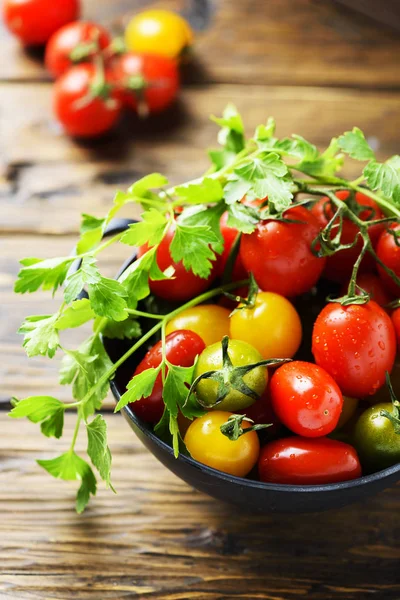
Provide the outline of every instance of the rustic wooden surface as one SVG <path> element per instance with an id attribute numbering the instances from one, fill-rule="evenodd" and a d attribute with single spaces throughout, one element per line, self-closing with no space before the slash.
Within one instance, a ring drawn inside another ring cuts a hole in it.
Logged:
<path id="1" fill-rule="evenodd" d="M 0 599 L 136 598 L 229 600 L 235 598 L 286 600 L 297 598 L 327 599 L 400 598 L 399 562 L 399 486 L 361 505 L 316 516 L 247 516 L 193 491 L 163 468 L 136 440 L 122 419 L 108 414 L 117 497 L 102 489 L 86 514 L 78 518 L 73 511 L 73 488 L 49 478 L 33 460 L 54 455 L 64 447 L 62 442 L 42 439 L 34 425 L 8 420 L 6 410 L 11 395 L 23 396 L 44 392 L 68 399 L 68 390 L 57 385 L 57 360 L 26 359 L 16 330 L 24 315 L 52 311 L 53 301 L 46 293 L 14 298 L 12 289 L 20 258 L 31 254 L 46 257 L 70 253 L 82 211 L 103 215 L 116 191 L 150 170 L 163 171 L 173 182 L 198 175 L 207 164 L 204 148 L 215 143 L 215 126 L 207 120 L 210 113 L 218 113 L 231 100 L 243 111 L 250 130 L 270 114 L 276 117 L 280 134 L 301 133 L 322 147 L 332 136 L 356 124 L 364 129 L 381 156 L 399 152 L 400 104 L 399 36 L 366 18 L 322 0 L 241 0 L 216 0 L 210 29 L 198 35 L 195 64 L 186 70 L 186 85 L 179 104 L 166 116 L 145 125 L 129 119 L 110 137 L 96 143 L 77 144 L 64 136 L 51 116 L 51 84 L 36 53 L 25 53 L 5 31 L 0 29 L 2 60 L 0 64 L 0 383 L 0 516 Z M 118 29 L 135 2 L 128 0 L 85 0 L 84 14 Z M 112 276 L 128 251 L 115 248 L 103 262 L 104 271 Z M 162 5 L 179 6 L 180 2 L 164 1 Z M 67 434 L 73 425 L 68 417 Z"/>

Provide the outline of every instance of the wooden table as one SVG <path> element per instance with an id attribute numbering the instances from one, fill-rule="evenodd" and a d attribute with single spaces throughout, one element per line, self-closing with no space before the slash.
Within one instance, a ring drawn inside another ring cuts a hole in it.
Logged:
<path id="1" fill-rule="evenodd" d="M 399 557 L 399 487 L 366 502 L 340 511 L 310 516 L 248 516 L 197 493 L 173 476 L 145 451 L 119 416 L 107 415 L 113 454 L 116 497 L 101 488 L 88 511 L 80 517 L 73 512 L 74 486 L 51 479 L 33 460 L 54 455 L 64 448 L 66 443 L 43 439 L 34 424 L 8 420 L 6 412 L 11 394 L 22 397 L 43 392 L 67 399 L 68 391 L 57 386 L 57 360 L 26 359 L 16 330 L 24 315 L 51 311 L 53 301 L 45 294 L 17 297 L 11 292 L 21 256 L 58 256 L 70 251 L 79 225 L 79 212 L 104 215 L 117 188 L 124 188 L 141 175 L 154 170 L 164 172 L 174 182 L 198 175 L 207 164 L 204 148 L 214 144 L 216 127 L 207 120 L 210 113 L 218 114 L 229 100 L 242 110 L 250 129 L 271 114 L 277 118 L 279 134 L 300 133 L 322 146 L 333 136 L 357 124 L 370 136 L 382 157 L 399 151 L 400 111 L 399 36 L 356 14 L 323 1 L 291 0 L 216 0 L 210 29 L 198 37 L 195 64 L 189 69 L 179 106 L 166 117 L 147 125 L 125 122 L 113 136 L 94 144 L 76 144 L 63 135 L 50 114 L 51 84 L 37 56 L 24 53 L 13 39 L 1 31 L 2 60 L 0 66 L 1 219 L 0 223 L 1 351 L 0 433 L 0 599 L 100 599 L 133 598 L 230 600 L 234 598 L 288 600 L 297 598 L 318 599 L 400 598 Z M 126 0 L 86 0 L 85 16 L 118 26 L 119 20 L 136 3 Z M 116 249 L 104 263 L 104 269 L 112 275 L 124 257 L 122 249 Z M 67 419 L 67 434 L 73 422 Z"/>

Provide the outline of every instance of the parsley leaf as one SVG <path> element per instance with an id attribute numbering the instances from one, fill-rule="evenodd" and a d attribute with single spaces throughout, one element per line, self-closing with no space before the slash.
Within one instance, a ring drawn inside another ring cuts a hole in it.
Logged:
<path id="1" fill-rule="evenodd" d="M 183 186 L 179 186 L 175 188 L 175 193 L 182 202 L 188 204 L 209 204 L 219 202 L 223 196 L 223 190 L 219 181 L 210 177 L 206 177 L 200 184 L 191 184 Z"/>
<path id="2" fill-rule="evenodd" d="M 74 273 L 69 276 L 66 281 L 66 286 L 64 292 L 64 298 L 67 303 L 69 303 L 76 299 L 87 283 L 95 283 L 100 281 L 101 276 L 96 265 L 96 258 L 88 256 L 83 259 L 80 268 Z"/>
<path id="3" fill-rule="evenodd" d="M 224 197 L 226 204 L 230 205 L 235 203 L 241 201 L 244 196 L 252 189 L 252 182 L 246 180 L 240 177 L 239 178 L 234 176 L 229 180 L 225 186 L 224 191 Z"/>
<path id="4" fill-rule="evenodd" d="M 59 336 L 56 328 L 56 324 L 58 317 L 58 313 L 51 315 L 45 315 L 27 316 L 17 333 L 24 334 L 23 346 L 29 358 L 38 355 L 46 355 L 50 358 L 53 358 L 59 345 Z"/>
<path id="5" fill-rule="evenodd" d="M 219 203 L 214 206 L 210 207 L 193 206 L 185 208 L 181 215 L 178 218 L 178 223 L 190 226 L 205 226 L 210 228 L 215 235 L 216 241 L 210 243 L 213 250 L 218 254 L 222 253 L 224 246 L 224 241 L 220 227 L 220 219 L 226 208 L 223 203 Z"/>
<path id="6" fill-rule="evenodd" d="M 109 320 L 103 330 L 104 337 L 111 339 L 133 339 L 141 337 L 142 332 L 140 324 L 138 321 L 132 318 L 129 318 L 123 321 L 118 321 L 118 322 Z"/>
<path id="7" fill-rule="evenodd" d="M 82 214 L 82 221 L 80 230 L 81 236 L 77 246 L 77 254 L 82 254 L 94 248 L 102 239 L 106 222 L 105 218 L 100 219 L 87 214 Z"/>
<path id="8" fill-rule="evenodd" d="M 276 124 L 274 118 L 269 117 L 265 126 L 262 124 L 257 127 L 255 131 L 254 138 L 257 142 L 263 142 L 273 140 L 274 132 L 275 134 Z"/>
<path id="9" fill-rule="evenodd" d="M 78 327 L 87 322 L 95 317 L 95 314 L 88 299 L 84 298 L 85 299 L 75 300 L 70 306 L 65 309 L 61 315 L 56 321 L 55 325 L 56 329 L 61 330 Z"/>
<path id="10" fill-rule="evenodd" d="M 352 158 L 361 161 L 375 160 L 375 154 L 365 138 L 364 134 L 358 127 L 354 127 L 352 131 L 345 132 L 343 135 L 338 138 L 338 144 L 341 149 Z"/>
<path id="11" fill-rule="evenodd" d="M 23 267 L 18 274 L 18 278 L 15 284 L 14 291 L 17 293 L 36 292 L 41 287 L 44 291 L 53 289 L 53 294 L 62 284 L 67 276 L 70 266 L 75 259 L 74 257 L 68 257 L 66 258 L 57 258 L 47 259 L 27 258 L 20 261 Z"/>
<path id="12" fill-rule="evenodd" d="M 227 150 L 236 154 L 242 150 L 245 146 L 244 127 L 242 119 L 236 108 L 233 104 L 228 104 L 224 110 L 222 118 L 219 118 L 212 116 L 211 120 L 220 125 L 221 129 L 218 135 L 218 142 Z"/>
<path id="13" fill-rule="evenodd" d="M 154 246 L 138 259 L 131 264 L 124 272 L 119 279 L 127 293 L 127 300 L 129 308 L 136 308 L 137 302 L 142 299 L 146 298 L 150 294 L 149 281 L 149 277 L 153 280 L 161 280 L 170 277 L 174 274 L 174 270 L 172 266 L 162 273 L 157 264 L 156 257 L 157 246 Z"/>
<path id="14" fill-rule="evenodd" d="M 381 190 L 384 195 L 389 199 L 392 199 L 396 204 L 400 204 L 400 156 L 396 155 L 389 159 L 384 163 L 379 163 L 372 159 L 364 168 L 363 173 L 366 178 L 368 183 L 372 190 Z"/>
<path id="15" fill-rule="evenodd" d="M 86 424 L 88 439 L 88 443 L 87 452 L 89 457 L 101 476 L 102 480 L 106 482 L 107 487 L 109 487 L 115 492 L 110 480 L 112 459 L 110 450 L 107 443 L 107 425 L 104 419 L 101 415 L 97 415 L 91 422 Z"/>
<path id="16" fill-rule="evenodd" d="M 218 237 L 209 226 L 188 226 L 177 223 L 174 236 L 170 246 L 170 252 L 173 259 L 176 263 L 182 261 L 186 270 L 191 270 L 194 274 L 204 278 L 208 277 L 212 268 L 212 262 L 215 258 L 215 254 L 209 246 L 219 241 Z"/>
<path id="17" fill-rule="evenodd" d="M 248 234 L 253 232 L 260 219 L 259 213 L 252 207 L 240 203 L 236 203 L 228 206 L 228 215 L 227 226 L 238 229 L 240 232 Z"/>
<path id="18" fill-rule="evenodd" d="M 166 217 L 159 211 L 153 208 L 151 208 L 142 214 L 143 221 L 136 223 L 132 223 L 122 237 L 121 241 L 126 244 L 134 246 L 140 246 L 146 244 L 146 243 L 152 246 L 161 242 L 164 234 L 167 223 Z"/>
<path id="19" fill-rule="evenodd" d="M 162 175 L 158 173 L 154 173 L 146 176 L 136 182 L 129 188 L 127 192 L 118 191 L 114 198 L 114 204 L 107 216 L 106 223 L 110 222 L 124 205 L 129 202 L 140 202 L 145 209 L 147 205 L 146 201 L 151 200 L 153 206 L 157 203 L 161 209 L 165 206 L 165 199 L 160 198 L 159 194 L 157 194 L 151 191 L 153 189 L 160 188 L 169 183 L 168 180 Z"/>
<path id="20" fill-rule="evenodd" d="M 19 418 L 26 417 L 34 423 L 41 423 L 41 431 L 47 437 L 54 437 L 58 439 L 61 437 L 63 431 L 64 417 L 64 412 L 65 408 L 64 404 L 55 398 L 50 396 L 32 396 L 19 401 L 15 399 L 12 400 L 13 407 L 8 416 L 15 418 Z"/>
<path id="21" fill-rule="evenodd" d="M 161 370 L 161 364 L 156 368 L 150 368 L 133 377 L 127 385 L 127 390 L 121 397 L 114 411 L 115 412 L 119 411 L 128 404 L 136 401 L 142 398 L 147 398 L 151 394 L 155 384 L 155 382 Z"/>
<path id="22" fill-rule="evenodd" d="M 77 494 L 76 505 L 76 509 L 78 513 L 82 513 L 89 501 L 91 495 L 95 496 L 97 488 L 96 478 L 89 464 L 81 458 L 74 452 L 69 451 L 53 459 L 47 460 L 38 460 L 37 463 L 45 469 L 50 474 L 54 477 L 69 481 L 76 480 L 82 481 Z"/>

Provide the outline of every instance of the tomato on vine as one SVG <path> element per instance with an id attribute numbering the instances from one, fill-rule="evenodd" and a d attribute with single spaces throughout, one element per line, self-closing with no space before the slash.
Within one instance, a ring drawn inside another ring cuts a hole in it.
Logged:
<path id="1" fill-rule="evenodd" d="M 374 273 L 370 272 L 365 272 L 358 275 L 356 280 L 357 286 L 355 291 L 356 295 L 362 295 L 362 290 L 366 292 L 370 297 L 370 299 L 375 301 L 378 304 L 383 307 L 387 306 L 391 302 L 392 298 L 390 294 L 387 291 L 380 277 Z M 347 282 L 342 288 L 341 293 L 343 296 L 347 293 L 349 282 Z"/>
<path id="2" fill-rule="evenodd" d="M 179 90 L 179 72 L 177 62 L 173 59 L 166 56 L 153 54 L 138 54 L 130 52 L 114 59 L 112 66 L 112 73 L 120 99 L 124 105 L 142 115 L 161 112 L 170 106 L 175 99 Z"/>
<path id="3" fill-rule="evenodd" d="M 400 223 L 393 223 L 389 228 L 383 232 L 379 239 L 377 247 L 377 257 L 400 278 Z M 386 271 L 378 264 L 379 275 L 388 290 L 397 297 L 400 297 L 400 287 Z"/>
<path id="4" fill-rule="evenodd" d="M 188 429 L 184 438 L 185 444 L 191 456 L 201 463 L 218 470 L 239 477 L 244 477 L 250 472 L 257 462 L 260 446 L 257 433 L 253 431 L 246 433 L 233 441 L 224 435 L 220 429 L 228 420 L 232 413 L 218 410 L 210 412 L 199 418 L 195 419 Z M 251 424 L 244 421 L 242 425 L 243 429 L 249 428 Z"/>
<path id="5" fill-rule="evenodd" d="M 241 240 L 240 255 L 244 265 L 248 272 L 252 272 L 260 288 L 264 291 L 271 291 L 289 298 L 308 292 L 317 282 L 325 266 L 325 258 L 319 258 L 314 255 L 311 249 L 312 242 L 320 232 L 320 226 L 315 216 L 302 206 L 297 206 L 284 211 L 284 220 L 266 219 L 257 224 L 255 231 L 250 234 L 244 234 Z"/>
<path id="6" fill-rule="evenodd" d="M 328 372 L 338 384 L 343 394 L 354 397 L 361 398 L 374 394 L 384 383 L 386 371 L 391 372 L 394 363 L 396 351 L 396 340 L 393 324 L 387 313 L 375 301 L 370 301 L 364 304 L 352 304 L 344 306 L 339 303 L 329 303 L 321 312 L 315 322 L 312 337 L 312 350 L 316 363 Z"/>
<path id="7" fill-rule="evenodd" d="M 345 249 L 327 257 L 326 266 L 323 275 L 336 282 L 343 283 L 350 278 L 353 266 L 359 255 L 362 247 L 362 241 L 358 234 L 359 230 L 356 224 L 345 217 L 343 221 L 341 237 L 341 244 L 350 244 L 359 239 L 353 247 Z M 343 201 L 351 202 L 350 207 L 362 221 L 383 219 L 384 214 L 375 201 L 365 194 L 358 191 L 350 201 L 350 192 L 345 190 L 336 192 L 337 198 Z M 336 212 L 329 197 L 323 197 L 312 206 L 311 211 L 318 221 L 321 229 L 325 228 Z M 373 247 L 376 247 L 380 235 L 386 226 L 382 223 L 368 227 L 368 231 Z M 360 273 L 374 270 L 375 262 L 371 254 L 366 254 L 362 260 Z M 336 234 L 337 230 L 331 230 L 332 239 Z"/>
<path id="8" fill-rule="evenodd" d="M 3 4 L 3 11 L 4 21 L 9 30 L 20 39 L 25 45 L 42 45 L 46 43 L 53 33 L 66 24 L 74 21 L 79 18 L 80 8 L 80 0 L 64 0 L 60 3 L 53 0 L 5 0 Z"/>
<path id="9" fill-rule="evenodd" d="M 55 79 L 67 71 L 70 67 L 79 62 L 89 62 L 97 54 L 109 46 L 111 42 L 111 38 L 107 30 L 102 26 L 92 22 L 84 21 L 77 21 L 68 24 L 56 31 L 47 43 L 45 55 L 45 66 Z"/>
<path id="10" fill-rule="evenodd" d="M 110 84 L 110 79 L 107 73 L 103 76 L 93 64 L 82 64 L 73 67 L 57 80 L 54 87 L 54 111 L 58 119 L 67 133 L 72 136 L 85 138 L 99 136 L 109 131 L 117 122 L 121 113 L 121 105 Z"/>

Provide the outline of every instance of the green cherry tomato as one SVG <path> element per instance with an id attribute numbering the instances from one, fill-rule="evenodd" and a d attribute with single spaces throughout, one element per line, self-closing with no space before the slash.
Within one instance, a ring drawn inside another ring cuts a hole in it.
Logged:
<path id="1" fill-rule="evenodd" d="M 228 349 L 228 354 L 234 367 L 244 366 L 260 362 L 262 358 L 261 354 L 254 348 L 245 342 L 238 340 L 229 340 Z M 196 365 L 195 378 L 209 371 L 218 370 L 222 368 L 222 347 L 220 341 L 207 347 L 201 354 Z M 254 403 L 256 399 L 235 389 L 231 389 L 225 398 L 218 405 L 218 410 L 227 411 L 236 411 L 246 408 Z M 260 366 L 251 370 L 243 376 L 243 381 L 259 398 L 264 391 L 267 383 L 268 375 L 266 367 Z M 218 383 L 210 379 L 201 379 L 196 388 L 196 393 L 199 399 L 205 405 L 212 406 L 216 403 L 217 397 Z"/>
<path id="2" fill-rule="evenodd" d="M 386 417 L 381 415 L 381 411 L 385 410 L 390 413 L 393 413 L 393 405 L 390 403 L 381 403 L 373 406 L 366 410 L 359 418 L 356 424 L 353 439 L 364 469 L 370 472 L 374 472 L 391 466 L 400 462 L 400 434 L 397 434 L 391 421 Z"/>

